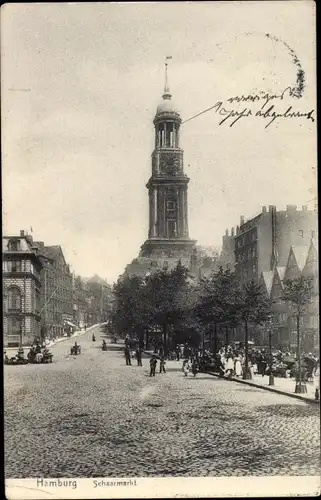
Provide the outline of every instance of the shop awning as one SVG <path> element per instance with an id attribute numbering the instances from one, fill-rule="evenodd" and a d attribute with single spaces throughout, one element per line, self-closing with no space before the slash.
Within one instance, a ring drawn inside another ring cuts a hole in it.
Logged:
<path id="1" fill-rule="evenodd" d="M 65 324 L 69 326 L 77 328 L 77 326 L 71 322 L 67 320 L 65 320 Z"/>

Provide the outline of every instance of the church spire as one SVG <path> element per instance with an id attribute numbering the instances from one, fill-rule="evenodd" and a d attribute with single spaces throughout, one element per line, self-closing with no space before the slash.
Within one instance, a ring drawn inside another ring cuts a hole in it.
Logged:
<path id="1" fill-rule="evenodd" d="M 164 90 L 163 99 L 171 99 L 172 96 L 169 89 L 168 78 L 168 64 L 169 63 L 165 62 L 165 81 Z M 172 56 L 167 56 L 166 58 L 166 62 L 167 60 L 172 58 Z"/>

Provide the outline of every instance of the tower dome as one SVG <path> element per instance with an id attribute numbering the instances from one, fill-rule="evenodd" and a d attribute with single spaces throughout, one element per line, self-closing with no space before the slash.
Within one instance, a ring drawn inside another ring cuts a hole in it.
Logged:
<path id="1" fill-rule="evenodd" d="M 170 92 L 168 83 L 167 66 L 167 62 L 165 65 L 165 81 L 164 92 L 162 96 L 162 100 L 159 104 L 156 111 L 156 117 L 159 117 L 159 115 L 166 114 L 166 115 L 171 114 L 176 117 L 179 117 L 179 111 L 175 104 L 172 100 L 172 96 Z"/>
<path id="2" fill-rule="evenodd" d="M 175 115 L 179 115 L 179 111 L 175 104 L 171 99 L 171 95 L 169 94 L 163 94 L 163 99 L 159 104 L 157 107 L 156 115 L 158 115 L 164 113 L 174 113 Z M 169 97 L 164 97 L 165 96 L 166 96 L 169 95 Z"/>

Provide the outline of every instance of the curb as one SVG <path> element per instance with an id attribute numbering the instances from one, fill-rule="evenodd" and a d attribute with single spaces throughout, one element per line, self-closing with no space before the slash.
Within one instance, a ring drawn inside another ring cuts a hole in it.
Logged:
<path id="1" fill-rule="evenodd" d="M 50 345 L 47 346 L 49 347 L 53 347 L 58 344 L 64 341 L 80 337 L 81 336 L 88 332 L 92 329 L 98 327 L 96 326 L 100 326 L 98 323 L 97 325 L 93 325 L 89 327 L 85 330 L 83 330 L 76 332 L 72 335 L 69 337 L 63 337 L 59 340 L 55 342 Z M 77 333 L 77 335 L 74 334 Z"/>
<path id="2" fill-rule="evenodd" d="M 228 381 L 235 382 L 261 389 L 276 393 L 297 399 L 301 400 L 307 403 L 310 403 L 320 405 L 320 401 L 310 398 L 294 393 L 290 393 L 281 389 L 276 388 L 272 386 L 263 386 L 254 382 L 253 382 L 246 380 L 241 379 L 231 378 L 222 377 L 212 372 L 206 372 L 209 374 L 218 378 L 220 378 Z"/>

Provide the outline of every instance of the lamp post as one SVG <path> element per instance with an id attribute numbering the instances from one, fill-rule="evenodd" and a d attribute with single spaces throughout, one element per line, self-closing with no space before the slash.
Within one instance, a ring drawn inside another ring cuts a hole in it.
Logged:
<path id="1" fill-rule="evenodd" d="M 269 322 L 269 386 L 274 386 L 274 376 L 272 371 L 273 367 L 272 347 L 272 317 L 271 315 Z"/>

